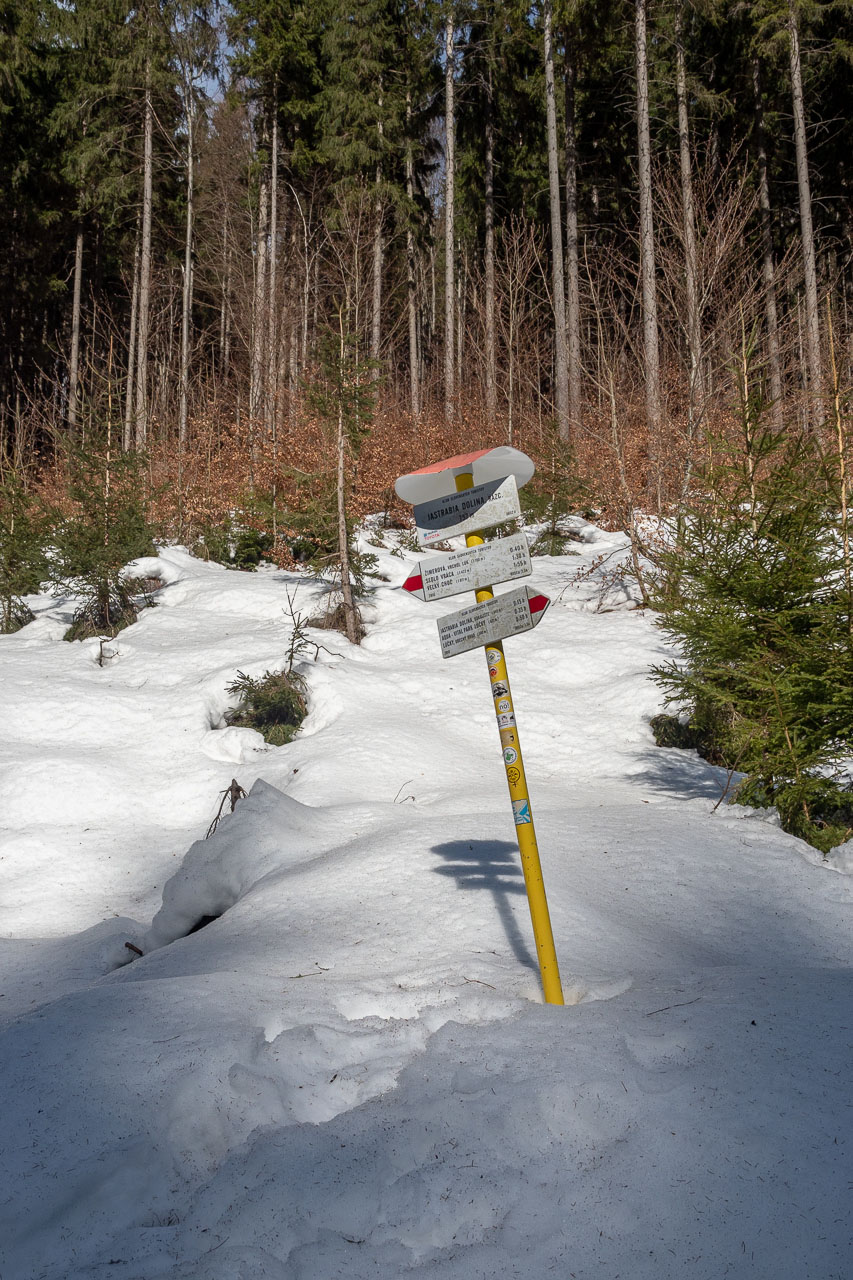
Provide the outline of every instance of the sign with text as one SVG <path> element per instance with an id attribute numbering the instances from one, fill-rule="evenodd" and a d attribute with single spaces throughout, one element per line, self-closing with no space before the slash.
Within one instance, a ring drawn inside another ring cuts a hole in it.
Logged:
<path id="1" fill-rule="evenodd" d="M 514 475 L 498 480 L 491 480 L 479 485 L 414 505 L 414 515 L 419 543 L 423 546 L 429 546 L 452 536 L 472 533 L 520 516 L 520 508 L 517 485 Z"/>
<path id="2" fill-rule="evenodd" d="M 448 658 L 475 648 L 495 643 L 509 636 L 529 630 L 537 625 L 550 603 L 549 598 L 525 586 L 438 619 L 437 623 L 443 658 Z"/>
<path id="3" fill-rule="evenodd" d="M 520 533 L 496 541 L 469 548 L 464 551 L 433 557 L 418 563 L 413 574 L 403 583 L 403 589 L 426 601 L 438 600 L 470 590 L 477 591 L 493 585 L 529 575 L 533 571 L 526 534 Z"/>

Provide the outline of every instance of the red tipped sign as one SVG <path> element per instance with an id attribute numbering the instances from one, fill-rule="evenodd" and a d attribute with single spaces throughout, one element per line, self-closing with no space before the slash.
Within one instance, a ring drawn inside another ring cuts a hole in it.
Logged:
<path id="1" fill-rule="evenodd" d="M 492 599 L 440 618 L 437 622 L 443 657 L 447 658 L 469 650 L 497 642 L 509 636 L 529 630 L 537 625 L 550 603 L 550 599 L 528 587 L 520 587 Z"/>
<path id="2" fill-rule="evenodd" d="M 526 576 L 533 572 L 527 539 L 523 532 L 496 541 L 469 548 L 464 551 L 429 558 L 418 563 L 413 574 L 403 583 L 403 589 L 425 601 L 437 600 L 468 591 L 477 591 L 495 584 Z"/>

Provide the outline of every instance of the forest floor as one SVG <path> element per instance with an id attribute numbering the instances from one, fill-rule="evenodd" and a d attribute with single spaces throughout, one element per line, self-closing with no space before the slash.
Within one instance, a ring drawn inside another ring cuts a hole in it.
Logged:
<path id="1" fill-rule="evenodd" d="M 163 580 L 154 607 L 107 645 L 62 642 L 74 601 L 31 597 L 37 621 L 0 643 L 4 706 L 0 753 L 0 1058 L 4 1178 L 0 1188 L 0 1275 L 5 1280 L 368 1280 L 472 1280 L 476 1278 L 844 1280 L 851 1275 L 853 960 L 849 858 L 826 862 L 767 815 L 718 803 L 726 777 L 692 753 L 655 748 L 647 722 L 661 703 L 647 670 L 665 654 L 660 635 L 624 586 L 603 581 L 625 542 L 578 519 L 574 555 L 536 559 L 530 582 L 554 601 L 536 630 L 506 641 L 507 654 L 567 1006 L 544 1006 L 485 665 L 480 651 L 442 661 L 434 621 L 466 600 L 422 604 L 399 589 L 417 557 L 386 532 L 364 612 L 368 636 L 357 649 L 336 632 L 310 632 L 321 648 L 305 656 L 311 714 L 291 745 L 269 749 L 253 730 L 222 727 L 233 678 L 281 666 L 291 628 L 287 591 L 306 617 L 317 611 L 322 587 L 297 573 L 234 573 L 169 547 L 143 566 Z M 203 837 L 233 776 L 248 794 L 207 841 Z"/>

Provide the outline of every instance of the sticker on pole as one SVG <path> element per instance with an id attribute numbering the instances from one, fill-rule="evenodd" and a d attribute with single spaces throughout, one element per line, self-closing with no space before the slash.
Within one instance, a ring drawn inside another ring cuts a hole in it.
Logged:
<path id="1" fill-rule="evenodd" d="M 413 510 L 419 542 L 423 546 L 429 546 L 452 536 L 472 533 L 520 516 L 520 505 L 515 477 L 511 475 L 501 479 L 488 481 L 469 489 L 452 493 L 415 505 Z"/>
<path id="2" fill-rule="evenodd" d="M 531 629 L 537 625 L 550 603 L 550 599 L 525 585 L 502 595 L 440 618 L 437 622 L 443 657 L 449 657 Z"/>
<path id="3" fill-rule="evenodd" d="M 489 586 L 529 575 L 533 571 L 527 538 L 523 532 L 512 536 L 454 553 L 436 556 L 418 563 L 415 570 L 403 584 L 403 589 L 423 600 L 430 601 L 452 596 L 463 592 L 480 590 Z"/>
<path id="4" fill-rule="evenodd" d="M 512 809 L 516 826 L 530 824 L 532 821 L 528 799 L 512 800 Z"/>

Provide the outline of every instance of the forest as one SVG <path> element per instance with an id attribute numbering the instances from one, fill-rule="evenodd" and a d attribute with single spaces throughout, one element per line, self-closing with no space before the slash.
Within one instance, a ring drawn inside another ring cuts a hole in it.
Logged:
<path id="1" fill-rule="evenodd" d="M 363 475 L 355 478 L 355 509 L 378 505 L 394 469 L 431 452 L 433 437 L 480 442 L 521 441 L 540 454 L 549 435 L 571 446 L 594 505 L 625 526 L 635 505 L 662 510 L 683 498 L 707 437 L 756 393 L 776 427 L 821 430 L 849 385 L 853 338 L 853 191 L 851 187 L 853 7 L 848 0 L 682 0 L 521 5 L 508 0 L 432 3 L 236 0 L 229 6 L 111 0 L 11 0 L 0 26 L 0 198 L 5 229 L 0 255 L 0 435 L 7 470 L 54 462 L 67 445 L 110 436 L 116 449 L 146 452 L 156 473 L 171 476 L 172 520 L 193 524 L 198 504 L 216 505 L 197 472 L 220 474 L 232 506 L 239 490 L 287 488 L 328 466 L 321 407 L 333 386 L 353 388 Z"/>
<path id="2" fill-rule="evenodd" d="M 83 628 L 110 633 L 137 615 L 120 567 L 161 537 L 233 566 L 306 564 L 337 580 L 348 637 L 360 635 L 355 598 L 370 564 L 351 541 L 358 518 L 379 510 L 400 521 L 392 490 L 396 475 L 461 450 L 508 442 L 530 452 L 540 467 L 526 509 L 546 527 L 546 551 L 564 550 L 563 515 L 577 510 L 629 535 L 638 594 L 687 655 L 657 675 L 683 718 L 667 731 L 751 780 L 755 804 L 793 788 L 788 827 L 813 826 L 811 804 L 853 730 L 853 561 L 850 550 L 848 435 L 853 347 L 852 0 L 541 0 L 445 0 L 441 2 L 242 0 L 219 6 L 177 0 L 10 0 L 0 20 L 0 199 L 5 233 L 0 250 L 0 582 L 6 632 L 31 617 L 22 597 L 47 576 L 65 590 L 84 584 Z M 832 832 L 853 828 L 846 799 Z"/>

